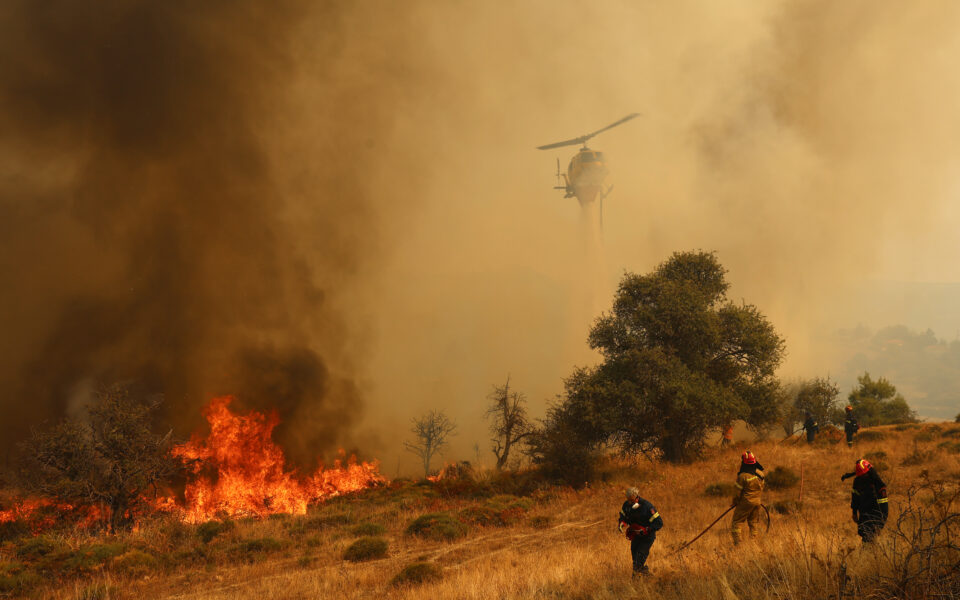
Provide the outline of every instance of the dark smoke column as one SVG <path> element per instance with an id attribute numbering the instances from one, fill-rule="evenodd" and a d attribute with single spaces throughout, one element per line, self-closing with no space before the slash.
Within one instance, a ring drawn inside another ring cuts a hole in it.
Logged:
<path id="1" fill-rule="evenodd" d="M 0 129 L 6 133 L 0 142 L 0 270 L 4 291 L 0 299 L 0 436 L 8 445 L 32 425 L 73 413 L 95 383 L 129 381 L 146 393 L 165 393 L 168 417 L 183 433 L 200 421 L 199 408 L 212 393 L 235 393 L 246 406 L 279 408 L 283 421 L 304 426 L 279 431 L 304 457 L 336 446 L 343 429 L 357 418 L 357 393 L 347 373 L 332 373 L 327 358 L 341 346 L 343 332 L 316 282 L 320 270 L 326 281 L 348 276 L 360 249 L 340 245 L 331 249 L 329 262 L 301 256 L 294 242 L 297 234 L 281 216 L 287 204 L 274 167 L 282 161 L 285 173 L 310 172 L 314 209 L 342 222 L 344 210 L 364 210 L 364 198 L 357 193 L 348 206 L 322 191 L 358 188 L 347 173 L 317 172 L 316 157 L 274 156 L 269 149 L 297 63 L 291 48 L 309 3 L 237 1 L 185 2 L 120 1 L 95 3 L 23 0 L 4 3 L 0 20 Z M 312 233 L 333 243 L 343 239 L 334 229 Z M 336 21 L 336 8 L 327 8 L 324 20 Z M 339 152 L 352 150 L 341 135 Z"/>

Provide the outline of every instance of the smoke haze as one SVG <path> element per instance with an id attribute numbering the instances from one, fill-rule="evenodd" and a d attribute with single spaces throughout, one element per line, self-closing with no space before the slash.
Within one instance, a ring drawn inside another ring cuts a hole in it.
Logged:
<path id="1" fill-rule="evenodd" d="M 960 6 L 953 2 L 603 2 L 585 6 L 550 2 L 365 3 L 249 2 L 166 3 L 141 1 L 99 4 L 7 2 L 1 10 L 0 137 L 0 270 L 7 292 L 0 297 L 0 390 L 5 433 L 66 414 L 93 382 L 136 379 L 167 395 L 170 419 L 192 428 L 208 395 L 235 392 L 247 406 L 277 406 L 284 421 L 286 443 L 304 457 L 348 444 L 385 458 L 387 472 L 413 466 L 399 451 L 410 416 L 441 407 L 461 425 L 449 457 L 472 458 L 475 442 L 486 456 L 485 395 L 509 373 L 538 416 L 573 366 L 596 360 L 584 343 L 590 321 L 607 302 L 623 270 L 646 272 L 678 249 L 714 249 L 730 272 L 731 296 L 758 305 L 788 340 L 786 375 L 824 375 L 844 358 L 817 340 L 817 330 L 854 326 L 864 313 L 894 324 L 903 314 L 863 310 L 873 299 L 860 293 L 868 281 L 960 281 L 958 220 Z M 539 152 L 533 146 L 581 135 L 636 110 L 643 116 L 590 141 L 608 156 L 614 190 L 604 203 L 603 253 L 584 252 L 577 203 L 553 189 L 557 157 L 564 169 L 575 147 Z M 601 278 L 589 254 L 604 257 Z"/>

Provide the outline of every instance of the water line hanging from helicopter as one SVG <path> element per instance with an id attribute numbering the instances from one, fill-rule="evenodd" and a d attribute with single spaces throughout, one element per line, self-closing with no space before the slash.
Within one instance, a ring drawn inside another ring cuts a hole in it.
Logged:
<path id="1" fill-rule="evenodd" d="M 557 174 L 558 182 L 562 184 L 553 188 L 565 191 L 565 198 L 576 197 L 582 208 L 586 208 L 593 200 L 598 200 L 600 204 L 601 222 L 602 220 L 602 201 L 613 189 L 613 185 L 602 191 L 603 183 L 608 173 L 605 158 L 602 152 L 591 150 L 587 145 L 588 140 L 601 133 L 637 117 L 640 113 L 632 113 L 615 122 L 591 133 L 567 140 L 537 147 L 537 149 L 544 150 L 573 145 L 583 144 L 578 152 L 571 159 L 566 173 L 561 173 L 559 158 L 557 160 Z"/>

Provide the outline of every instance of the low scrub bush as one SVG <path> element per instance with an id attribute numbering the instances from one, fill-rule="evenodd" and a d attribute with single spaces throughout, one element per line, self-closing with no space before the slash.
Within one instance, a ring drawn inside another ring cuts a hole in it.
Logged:
<path id="1" fill-rule="evenodd" d="M 132 577 L 142 577 L 155 570 L 159 567 L 159 562 L 156 557 L 140 550 L 132 549 L 125 553 L 114 558 L 112 566 L 117 571 Z"/>
<path id="2" fill-rule="evenodd" d="M 410 584 L 420 584 L 432 581 L 436 581 L 442 579 L 442 570 L 434 564 L 426 562 L 418 562 L 408 565 L 403 569 L 392 579 L 391 584 L 395 586 Z"/>
<path id="3" fill-rule="evenodd" d="M 738 491 L 734 484 L 730 483 L 714 483 L 707 486 L 704 491 L 704 494 L 708 496 L 734 496 Z"/>
<path id="4" fill-rule="evenodd" d="M 856 437 L 859 441 L 870 442 L 875 441 L 879 441 L 884 439 L 888 436 L 883 432 L 875 430 L 863 430 L 858 433 Z"/>
<path id="5" fill-rule="evenodd" d="M 0 562 L 0 594 L 5 595 L 17 595 L 24 594 L 36 588 L 40 582 L 40 577 L 36 574 L 26 569 L 25 565 L 17 562 Z"/>
<path id="6" fill-rule="evenodd" d="M 913 423 L 903 423 L 895 426 L 894 429 L 896 431 L 900 431 L 900 432 L 912 429 L 918 429 L 920 425 Z"/>
<path id="7" fill-rule="evenodd" d="M 933 456 L 933 452 L 922 450 L 915 445 L 913 452 L 905 457 L 901 462 L 901 466 L 918 466 L 927 463 Z"/>
<path id="8" fill-rule="evenodd" d="M 800 478 L 792 469 L 780 466 L 776 466 L 765 478 L 765 485 L 771 489 L 784 489 L 792 487 L 798 483 Z"/>
<path id="9" fill-rule="evenodd" d="M 29 535 L 31 533 L 28 524 L 18 518 L 17 520 L 0 523 L 0 543 L 7 541 L 14 541 Z"/>
<path id="10" fill-rule="evenodd" d="M 925 443 L 930 442 L 934 440 L 934 432 L 930 431 L 923 431 L 914 435 L 913 439 L 915 443 Z"/>
<path id="11" fill-rule="evenodd" d="M 960 453 L 960 441 L 943 441 L 937 447 L 949 453 L 956 454 Z"/>
<path id="12" fill-rule="evenodd" d="M 352 562 L 361 562 L 385 557 L 387 553 L 388 544 L 385 539 L 378 537 L 364 537 L 357 540 L 346 549 L 343 555 L 343 559 Z"/>
<path id="13" fill-rule="evenodd" d="M 385 527 L 380 524 L 368 522 L 364 523 L 361 523 L 351 528 L 350 533 L 356 536 L 375 536 L 382 535 L 385 531 Z"/>
<path id="14" fill-rule="evenodd" d="M 67 549 L 63 549 L 45 556 L 39 566 L 41 570 L 61 574 L 81 574 L 90 573 L 102 567 L 116 557 L 124 553 L 128 548 L 122 543 L 108 543 L 104 544 L 96 543 L 83 545 L 75 551 Z"/>
<path id="15" fill-rule="evenodd" d="M 960 427 L 952 427 L 944 430 L 941 434 L 942 437 L 955 438 L 960 438 Z"/>
<path id="16" fill-rule="evenodd" d="M 406 530 L 406 534 L 432 540 L 445 541 L 457 539 L 466 535 L 468 529 L 466 525 L 454 519 L 450 515 L 443 513 L 432 513 L 423 515 L 410 523 Z"/>
<path id="17" fill-rule="evenodd" d="M 234 525 L 232 521 L 208 521 L 198 526 L 196 532 L 197 535 L 204 544 L 208 544 L 216 537 L 221 534 L 234 528 Z"/>
<path id="18" fill-rule="evenodd" d="M 266 537 L 252 539 L 242 540 L 232 547 L 230 552 L 233 557 L 239 560 L 244 560 L 252 562 L 261 558 L 268 553 L 280 550 L 283 546 L 283 542 L 271 537 Z"/>
<path id="19" fill-rule="evenodd" d="M 31 561 L 38 560 L 65 547 L 61 542 L 47 536 L 37 536 L 22 540 L 16 547 L 14 551 L 15 556 L 23 560 Z"/>

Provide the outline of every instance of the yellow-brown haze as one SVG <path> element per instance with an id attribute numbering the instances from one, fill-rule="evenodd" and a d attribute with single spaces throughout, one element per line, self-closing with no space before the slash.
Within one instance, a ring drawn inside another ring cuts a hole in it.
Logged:
<path id="1" fill-rule="evenodd" d="M 583 342 L 590 321 L 623 270 L 646 271 L 678 249 L 715 249 L 729 270 L 733 296 L 758 305 L 788 338 L 787 374 L 823 374 L 841 359 L 813 341 L 812 331 L 857 317 L 851 294 L 865 279 L 956 280 L 957 169 L 959 16 L 956 3 L 792 2 L 601 2 L 587 6 L 543 1 L 316 5 L 292 1 L 266 12 L 245 3 L 214 3 L 198 13 L 141 2 L 134 17 L 114 6 L 106 12 L 167 25 L 154 32 L 176 56 L 207 58 L 185 74 L 172 71 L 151 89 L 174 126 L 137 114 L 137 95 L 115 114 L 112 93 L 131 89 L 97 64 L 150 36 L 121 18 L 100 19 L 92 30 L 69 10 L 51 33 L 79 32 L 112 42 L 94 44 L 77 33 L 52 48 L 22 34 L 54 18 L 10 3 L 6 55 L 20 61 L 6 82 L 50 81 L 78 64 L 76 82 L 57 88 L 4 87 L 7 120 L 27 116 L 29 125 L 2 144 L 6 224 L 1 272 L 16 293 L 5 295 L 1 376 L 6 394 L 21 406 L 38 378 L 58 380 L 42 417 L 65 411 L 66 397 L 92 378 L 144 376 L 191 414 L 211 392 L 248 393 L 261 406 L 279 389 L 287 422 L 297 422 L 304 452 L 339 442 L 372 449 L 394 467 L 406 419 L 428 408 L 444 408 L 461 424 L 450 457 L 470 457 L 475 441 L 484 449 L 483 395 L 510 372 L 538 415 L 572 366 L 595 360 Z M 575 148 L 541 152 L 535 146 L 591 131 L 635 110 L 644 115 L 590 142 L 608 154 L 614 191 L 604 204 L 605 280 L 596 285 L 579 236 L 577 204 L 552 188 L 557 157 L 563 168 Z M 141 119 L 168 154 L 126 152 Z M 119 333 L 92 326 L 77 297 L 118 318 Z M 59 90 L 83 100 L 75 111 L 42 101 Z M 34 412 L 17 409 L 8 423 L 36 420 Z M 365 398 L 363 427 L 351 435 L 341 430 L 355 423 Z M 142 271 L 154 285 L 128 285 Z"/>

